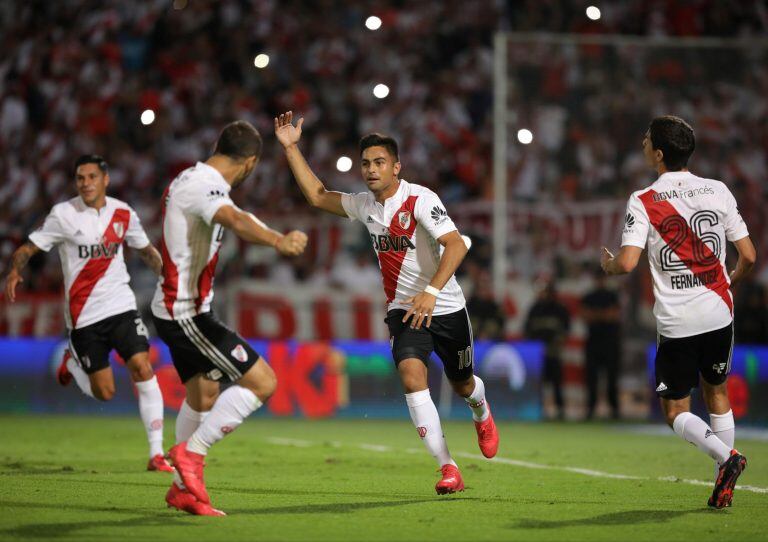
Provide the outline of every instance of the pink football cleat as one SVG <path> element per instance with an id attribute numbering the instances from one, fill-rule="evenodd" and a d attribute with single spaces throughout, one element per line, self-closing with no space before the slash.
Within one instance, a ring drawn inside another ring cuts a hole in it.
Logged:
<path id="1" fill-rule="evenodd" d="M 207 493 L 203 477 L 204 460 L 204 456 L 191 452 L 186 449 L 186 442 L 182 442 L 171 448 L 168 455 L 187 489 L 201 502 L 206 504 L 210 504 L 210 499 Z"/>
<path id="2" fill-rule="evenodd" d="M 147 466 L 147 471 L 174 472 L 174 468 L 170 465 L 162 454 L 157 454 L 149 459 Z"/>
<path id="3" fill-rule="evenodd" d="M 441 467 L 442 478 L 438 482 L 435 487 L 437 494 L 447 494 L 465 490 L 464 489 L 464 484 L 458 468 L 454 465 L 450 464 L 446 464 Z"/>
<path id="4" fill-rule="evenodd" d="M 70 384 L 73 378 L 73 376 L 70 372 L 67 367 L 67 361 L 72 357 L 69 349 L 65 349 L 62 360 L 57 370 L 56 374 L 57 382 L 62 386 L 66 386 Z"/>
<path id="5" fill-rule="evenodd" d="M 483 455 L 487 458 L 492 458 L 497 454 L 499 443 L 499 435 L 492 414 L 489 412 L 487 419 L 481 422 L 474 422 L 478 438 L 478 444 Z"/>
<path id="6" fill-rule="evenodd" d="M 202 503 L 195 498 L 193 494 L 186 489 L 182 489 L 174 482 L 166 494 L 165 499 L 167 506 L 193 515 L 210 516 L 225 516 L 226 514 L 222 511 L 214 508 L 209 504 Z"/>

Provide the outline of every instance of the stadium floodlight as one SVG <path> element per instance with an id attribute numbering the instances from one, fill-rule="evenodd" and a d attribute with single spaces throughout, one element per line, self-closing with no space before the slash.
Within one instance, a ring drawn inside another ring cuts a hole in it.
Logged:
<path id="1" fill-rule="evenodd" d="M 588 18 L 594 21 L 599 20 L 601 17 L 601 11 L 598 7 L 594 6 L 588 6 L 586 9 L 586 14 Z"/>
<path id="2" fill-rule="evenodd" d="M 347 156 L 342 156 L 337 159 L 336 166 L 337 170 L 341 172 L 349 172 L 352 167 L 353 163 L 351 159 Z"/>
<path id="3" fill-rule="evenodd" d="M 142 112 L 140 119 L 141 123 L 146 126 L 152 124 L 155 119 L 155 115 L 154 111 L 150 109 L 147 109 Z"/>
<path id="4" fill-rule="evenodd" d="M 259 53 L 254 59 L 254 66 L 259 69 L 265 68 L 269 63 L 270 59 L 268 55 L 264 53 Z"/>
<path id="5" fill-rule="evenodd" d="M 374 15 L 367 17 L 365 22 L 365 26 L 370 30 L 377 30 L 381 27 L 382 23 L 381 19 Z"/>
<path id="6" fill-rule="evenodd" d="M 385 98 L 389 94 L 390 90 L 388 86 L 384 84 L 380 83 L 373 88 L 373 93 L 375 97 L 381 99 Z"/>
<path id="7" fill-rule="evenodd" d="M 533 133 L 529 130 L 524 128 L 517 131 L 517 138 L 520 143 L 526 145 L 530 144 L 533 139 Z"/>

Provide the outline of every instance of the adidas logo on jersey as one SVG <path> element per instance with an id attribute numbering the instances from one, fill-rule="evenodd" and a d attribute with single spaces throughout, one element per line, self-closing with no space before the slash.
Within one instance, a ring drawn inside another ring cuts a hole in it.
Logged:
<path id="1" fill-rule="evenodd" d="M 667 390 L 668 388 L 662 381 L 656 389 L 656 392 L 662 392 Z"/>
<path id="2" fill-rule="evenodd" d="M 84 235 L 82 231 L 78 229 L 75 233 L 75 236 L 82 236 Z"/>
<path id="3" fill-rule="evenodd" d="M 372 216 L 368 215 L 366 221 L 366 223 L 370 223 L 368 224 L 374 223 Z"/>

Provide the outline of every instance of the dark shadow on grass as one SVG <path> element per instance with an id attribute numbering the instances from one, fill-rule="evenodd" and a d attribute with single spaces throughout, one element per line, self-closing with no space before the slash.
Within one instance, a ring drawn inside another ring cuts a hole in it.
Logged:
<path id="1" fill-rule="evenodd" d="M 304 504 L 272 507 L 229 509 L 225 510 L 228 514 L 259 515 L 298 514 L 336 514 L 351 513 L 366 510 L 388 508 L 404 506 L 415 504 L 440 502 L 433 498 L 424 498 L 405 500 L 356 503 L 336 503 Z M 442 503 L 464 499 L 453 497 L 455 498 L 441 499 Z"/>
<path id="2" fill-rule="evenodd" d="M 35 523 L 0 531 L 0 540 L 7 534 L 12 537 L 50 539 L 70 537 L 79 531 L 95 528 L 119 529 L 123 528 L 134 529 L 138 527 L 168 526 L 173 525 L 181 526 L 190 524 L 179 518 L 169 517 L 165 515 L 135 516 L 120 520 L 99 520 L 59 523 Z"/>
<path id="3" fill-rule="evenodd" d="M 511 526 L 512 528 L 535 529 L 554 529 L 566 527 L 579 527 L 635 525 L 649 523 L 658 524 L 686 515 L 693 514 L 711 513 L 706 509 L 691 509 L 674 511 L 666 510 L 639 510 L 608 513 L 588 518 L 556 520 L 522 519 Z"/>
<path id="4" fill-rule="evenodd" d="M 0 476 L 14 476 L 35 475 L 58 474 L 75 474 L 79 472 L 72 467 L 67 465 L 58 465 L 51 463 L 43 463 L 35 464 L 18 461 L 4 462 L 0 464 Z"/>

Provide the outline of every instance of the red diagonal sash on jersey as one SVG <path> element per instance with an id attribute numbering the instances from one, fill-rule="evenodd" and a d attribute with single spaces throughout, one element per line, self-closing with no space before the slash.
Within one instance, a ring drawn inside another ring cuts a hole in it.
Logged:
<path id="1" fill-rule="evenodd" d="M 163 293 L 163 298 L 164 304 L 169 315 L 173 319 L 173 306 L 178 294 L 178 269 L 170 255 L 165 242 L 165 216 L 170 184 L 163 193 L 161 210 L 162 220 L 162 237 L 159 245 L 163 266 L 163 281 L 161 286 Z"/>
<path id="2" fill-rule="evenodd" d="M 378 257 L 382 274 L 384 288 L 388 303 L 393 301 L 395 297 L 397 285 L 402 265 L 407 252 L 407 248 L 399 251 L 389 250 L 379 250 Z M 390 239 L 402 236 L 406 236 L 410 239 L 416 229 L 417 223 L 414 214 L 415 203 L 419 196 L 410 196 L 395 213 L 391 221 L 389 228 L 389 233 Z M 405 222 L 405 228 L 400 221 L 402 215 Z"/>
<path id="3" fill-rule="evenodd" d="M 218 260 L 219 254 L 218 250 L 202 271 L 198 280 L 198 296 L 195 301 L 196 312 L 199 312 L 200 307 L 210 292 L 212 287 L 215 270 Z"/>
<path id="4" fill-rule="evenodd" d="M 714 271 L 716 275 L 716 281 L 704 285 L 722 298 L 732 314 L 733 312 L 733 303 L 730 295 L 728 282 L 719 259 L 703 241 L 698 237 L 685 220 L 681 221 L 686 227 L 684 241 L 674 248 L 677 243 L 671 244 L 675 235 L 674 231 L 661 232 L 661 223 L 670 216 L 680 216 L 676 209 L 667 200 L 655 201 L 652 197 L 657 194 L 654 190 L 649 190 L 639 197 L 645 208 L 652 225 L 673 250 L 678 257 L 692 273 L 697 274 L 707 271 Z M 694 247 L 697 243 L 705 261 L 715 261 L 714 264 L 702 265 L 695 256 Z"/>
<path id="5" fill-rule="evenodd" d="M 98 281 L 103 277 L 112 262 L 112 258 L 93 258 L 88 261 L 75 279 L 69 291 L 69 304 L 72 327 L 74 328 L 87 300 Z M 116 209 L 102 237 L 102 244 L 107 245 L 112 243 L 121 244 L 127 234 L 130 217 L 130 211 L 126 209 Z"/>

